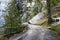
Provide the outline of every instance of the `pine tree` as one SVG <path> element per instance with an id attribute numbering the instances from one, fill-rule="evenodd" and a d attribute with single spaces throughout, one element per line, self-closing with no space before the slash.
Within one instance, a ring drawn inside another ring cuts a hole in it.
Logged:
<path id="1" fill-rule="evenodd" d="M 21 21 L 22 18 L 22 6 L 20 4 L 22 3 L 18 3 L 14 1 L 10 2 L 8 5 L 8 10 L 7 8 L 8 14 L 5 15 L 5 23 L 4 27 L 8 27 L 6 28 L 4 33 L 7 34 L 8 36 L 8 37 L 12 35 L 12 34 L 19 33 L 23 31 L 24 27 L 21 26 L 22 21 L 21 23 L 22 19 Z M 15 6 L 15 4 L 16 4 L 16 5 Z M 8 34 L 9 34 L 10 35 L 8 35 Z"/>

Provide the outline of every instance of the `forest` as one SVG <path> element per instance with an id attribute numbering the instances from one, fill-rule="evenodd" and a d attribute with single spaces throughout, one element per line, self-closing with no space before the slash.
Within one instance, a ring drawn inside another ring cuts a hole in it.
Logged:
<path id="1" fill-rule="evenodd" d="M 4 19 L 3 20 L 0 22 L 1 26 L 0 24 L 0 40 L 60 40 L 60 0 L 8 0 L 10 1 L 5 0 L 6 2 L 5 6 L 6 4 L 6 6 L 3 10 L 2 6 L 0 9 L 0 14 L 2 10 L 2 16 L 1 14 L 0 19 Z M 0 6 L 2 5 L 1 2 L 2 4 L 2 0 L 0 2 Z M 3 21 L 2 25 L 1 23 Z M 4 5 L 4 2 L 3 3 Z"/>

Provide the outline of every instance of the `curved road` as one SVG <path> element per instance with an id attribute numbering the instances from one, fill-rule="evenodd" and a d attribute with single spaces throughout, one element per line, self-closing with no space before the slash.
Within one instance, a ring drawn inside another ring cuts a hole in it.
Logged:
<path id="1" fill-rule="evenodd" d="M 43 18 L 44 14 L 39 15 L 41 14 L 39 14 L 37 15 L 30 20 L 29 22 L 31 22 L 31 24 L 27 23 L 24 23 L 22 24 L 26 26 L 30 29 L 26 31 L 28 32 L 26 32 L 22 34 L 16 34 L 19 36 L 15 37 L 17 36 L 13 37 L 12 37 L 8 40 L 57 40 L 57 37 L 55 33 L 48 29 L 41 26 L 35 25 L 33 24 L 36 23 L 38 21 L 39 21 Z M 42 15 L 43 15 L 43 16 L 42 17 Z"/>
<path id="2" fill-rule="evenodd" d="M 36 25 L 28 24 L 29 30 L 25 33 L 22 35 L 15 38 L 10 39 L 12 38 L 9 39 L 11 40 L 57 40 L 57 37 L 55 33 L 48 29 L 41 26 Z"/>

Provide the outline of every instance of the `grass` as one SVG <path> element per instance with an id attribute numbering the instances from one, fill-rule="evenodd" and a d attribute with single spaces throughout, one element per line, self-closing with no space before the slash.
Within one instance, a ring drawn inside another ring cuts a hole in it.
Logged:
<path id="1" fill-rule="evenodd" d="M 57 36 L 59 40 L 60 40 L 60 25 L 52 26 L 53 25 L 48 25 L 48 22 L 46 20 L 42 25 L 42 26 L 47 28 L 50 27 L 51 27 L 50 31 L 51 30 L 56 33 Z"/>
<path id="2" fill-rule="evenodd" d="M 3 36 L 5 35 L 0 35 L 0 40 L 5 40 L 7 38 Z"/>
<path id="3" fill-rule="evenodd" d="M 60 25 L 52 26 L 53 25 L 48 25 L 48 23 L 47 18 L 45 18 L 41 20 L 36 23 L 38 25 L 40 25 L 47 28 L 52 28 L 49 30 L 51 30 L 57 34 L 55 35 L 57 35 L 59 40 L 60 40 Z M 55 13 L 57 14 L 53 14 L 52 17 L 53 19 L 55 15 L 56 17 L 60 16 L 60 13 Z"/>
<path id="4" fill-rule="evenodd" d="M 46 28 L 51 28 L 49 29 L 56 33 L 57 36 L 59 40 L 60 40 L 60 25 L 52 26 L 53 25 L 48 25 L 48 23 L 47 19 L 46 19 L 39 21 L 35 24 L 40 25 Z"/>
<path id="5" fill-rule="evenodd" d="M 59 40 L 60 40 L 60 25 L 55 25 L 57 26 L 51 26 L 51 30 L 55 31 L 57 33 Z"/>

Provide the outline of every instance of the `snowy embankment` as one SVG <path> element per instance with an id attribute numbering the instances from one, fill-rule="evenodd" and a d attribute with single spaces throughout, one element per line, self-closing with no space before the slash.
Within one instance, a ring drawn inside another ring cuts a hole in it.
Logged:
<path id="1" fill-rule="evenodd" d="M 46 15 L 46 11 L 42 11 L 44 12 L 39 13 L 30 20 L 29 21 L 30 23 L 35 24 L 43 19 Z"/>

